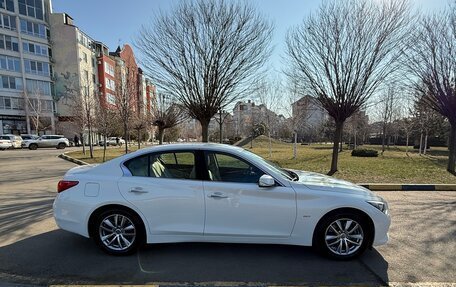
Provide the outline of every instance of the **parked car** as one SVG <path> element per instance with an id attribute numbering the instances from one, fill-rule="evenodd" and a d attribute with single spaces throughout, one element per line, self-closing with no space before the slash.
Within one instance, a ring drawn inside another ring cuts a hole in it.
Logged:
<path id="1" fill-rule="evenodd" d="M 28 134 L 21 134 L 21 138 L 23 139 L 21 146 L 23 148 L 27 147 L 28 146 L 28 142 L 31 140 L 35 140 L 39 138 L 39 136 L 38 135 Z"/>
<path id="2" fill-rule="evenodd" d="M 125 144 L 125 140 L 119 137 L 118 140 L 119 138 L 119 143 L 117 143 L 117 137 L 109 137 L 107 140 L 107 145 L 110 146 L 123 145 Z"/>
<path id="3" fill-rule="evenodd" d="M 3 149 L 8 149 L 21 148 L 22 140 L 23 139 L 19 136 L 10 134 L 6 134 L 4 135 L 0 135 L 0 149 L 5 150 Z"/>
<path id="4" fill-rule="evenodd" d="M 34 140 L 30 140 L 26 141 L 26 143 L 24 147 L 28 148 L 31 150 L 35 150 L 38 148 L 45 148 L 54 147 L 58 149 L 63 149 L 69 146 L 70 146 L 69 140 L 63 136 L 61 135 L 44 135 Z"/>
<path id="5" fill-rule="evenodd" d="M 225 145 L 192 143 L 188 144 L 173 144 L 142 149 L 102 164 L 76 167 L 68 171 L 58 185 L 58 193 L 53 206 L 54 217 L 59 227 L 86 237 L 92 237 L 100 248 L 110 254 L 121 255 L 133 253 L 141 243 L 186 242 L 190 241 L 209 242 L 287 244 L 294 245 L 313 246 L 324 254 L 337 259 L 349 259 L 359 256 L 367 247 L 387 244 L 390 221 L 387 202 L 364 187 L 316 173 L 280 168 L 252 153 L 239 147 Z"/>

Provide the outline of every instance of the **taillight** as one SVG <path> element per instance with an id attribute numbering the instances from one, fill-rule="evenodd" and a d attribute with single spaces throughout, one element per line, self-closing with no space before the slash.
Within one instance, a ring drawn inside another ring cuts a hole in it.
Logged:
<path id="1" fill-rule="evenodd" d="M 62 180 L 58 182 L 57 188 L 57 192 L 59 193 L 68 189 L 72 187 L 77 185 L 80 182 L 76 181 L 72 181 Z"/>

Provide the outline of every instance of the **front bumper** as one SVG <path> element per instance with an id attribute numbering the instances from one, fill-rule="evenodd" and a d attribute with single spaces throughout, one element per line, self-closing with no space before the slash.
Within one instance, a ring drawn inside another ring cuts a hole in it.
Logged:
<path id="1" fill-rule="evenodd" d="M 388 233 L 391 222 L 391 218 L 389 214 L 384 214 L 382 213 L 377 215 L 374 219 L 375 234 L 373 242 L 373 246 L 378 246 L 387 244 L 387 243 L 389 239 L 389 235 Z"/>

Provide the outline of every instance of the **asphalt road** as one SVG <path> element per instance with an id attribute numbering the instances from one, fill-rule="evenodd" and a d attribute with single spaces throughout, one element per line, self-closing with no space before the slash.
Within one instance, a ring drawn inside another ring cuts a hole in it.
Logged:
<path id="1" fill-rule="evenodd" d="M 421 284 L 436 282 L 456 282 L 456 192 L 378 192 L 389 201 L 393 221 L 390 233 L 390 244 L 366 252 L 360 259 L 347 262 L 331 261 L 321 257 L 310 248 L 290 246 L 217 244 L 190 243 L 186 244 L 163 244 L 147 246 L 134 255 L 127 257 L 115 257 L 106 255 L 99 250 L 91 240 L 57 229 L 52 217 L 52 205 L 57 181 L 73 164 L 56 157 L 62 150 L 49 149 L 36 151 L 22 150 L 0 152 L 0 282 L 15 282 L 33 284 L 69 284 L 73 283 L 138 284 L 162 282 L 168 284 L 200 284 L 210 282 L 227 286 L 240 285 L 310 285 L 314 284 L 331 285 L 379 285 L 409 282 Z"/>

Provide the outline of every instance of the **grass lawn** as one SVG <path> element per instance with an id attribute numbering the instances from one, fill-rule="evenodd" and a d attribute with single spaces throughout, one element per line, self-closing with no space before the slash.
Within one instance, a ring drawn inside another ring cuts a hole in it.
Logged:
<path id="1" fill-rule="evenodd" d="M 363 146 L 366 148 L 379 150 L 379 156 L 375 158 L 359 157 L 352 157 L 350 150 L 344 150 L 339 156 L 339 171 L 333 176 L 358 183 L 456 183 L 456 177 L 446 171 L 448 152 L 447 148 L 434 148 L 425 156 L 420 156 L 409 146 L 409 157 L 405 152 L 405 147 L 392 147 L 380 156 L 380 146 Z M 274 141 L 272 147 L 272 158 L 269 157 L 268 141 L 266 137 L 259 137 L 253 141 L 253 148 L 248 144 L 243 147 L 265 158 L 277 163 L 281 166 L 296 169 L 326 173 L 330 167 L 332 148 L 331 144 L 297 145 L 297 159 L 292 159 L 292 144 Z M 90 163 L 102 162 L 103 149 L 94 151 L 95 158 L 91 159 L 80 151 L 68 153 L 68 155 Z M 107 153 L 107 159 L 111 159 L 124 153 L 124 149 L 118 148 L 108 148 Z M 137 150 L 132 145 L 131 150 Z"/>

